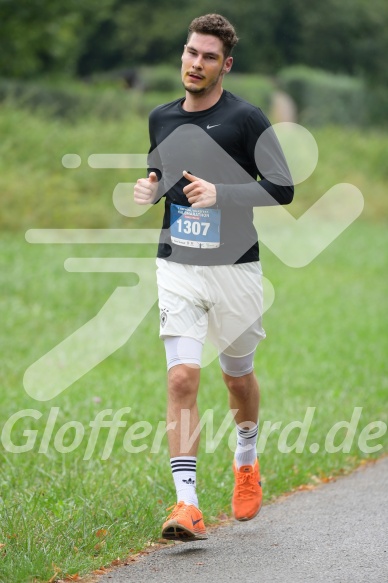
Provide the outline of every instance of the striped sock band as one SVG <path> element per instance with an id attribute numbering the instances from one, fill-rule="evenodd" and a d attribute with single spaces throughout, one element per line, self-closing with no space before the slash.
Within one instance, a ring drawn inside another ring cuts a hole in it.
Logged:
<path id="1" fill-rule="evenodd" d="M 235 454 L 236 465 L 238 469 L 242 466 L 247 465 L 253 465 L 257 457 L 257 453 L 256 444 L 258 432 L 258 425 L 255 425 L 249 429 L 245 429 L 238 426 L 236 427 L 237 433 L 237 444 Z"/>
<path id="2" fill-rule="evenodd" d="M 173 474 L 177 472 L 188 471 L 196 471 L 196 457 L 191 457 L 184 456 L 178 457 L 170 458 L 170 462 L 171 468 Z"/>

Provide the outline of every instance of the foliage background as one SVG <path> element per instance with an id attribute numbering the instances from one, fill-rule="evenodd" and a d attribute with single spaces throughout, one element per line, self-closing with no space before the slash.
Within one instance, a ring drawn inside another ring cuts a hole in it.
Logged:
<path id="1" fill-rule="evenodd" d="M 317 406 L 317 413 L 304 453 L 280 454 L 274 433 L 262 457 L 265 501 L 296 488 L 312 487 L 387 451 L 387 436 L 379 441 L 383 447 L 371 455 L 359 450 L 356 440 L 362 427 L 377 420 L 387 421 L 387 317 L 384 275 L 387 271 L 387 137 L 384 128 L 388 118 L 386 55 L 388 51 L 388 4 L 382 0 L 312 0 L 210 1 L 71 0 L 0 0 L 0 224 L 1 230 L 0 365 L 1 427 L 17 411 L 32 408 L 42 411 L 42 419 L 19 421 L 11 436 L 16 444 L 26 442 L 25 428 L 38 432 L 34 450 L 18 455 L 0 448 L 0 583 L 48 583 L 71 574 L 73 579 L 100 566 L 113 564 L 158 539 L 165 510 L 174 500 L 166 440 L 159 455 L 129 454 L 123 449 L 123 428 L 108 460 L 100 459 L 108 432 L 102 429 L 95 453 L 89 462 L 82 460 L 83 448 L 61 455 L 52 442 L 47 454 L 37 452 L 51 406 L 61 409 L 52 439 L 66 421 L 78 420 L 90 434 L 90 422 L 100 410 L 132 405 L 128 425 L 146 418 L 155 428 L 165 414 L 165 364 L 162 344 L 157 337 L 157 304 L 128 343 L 57 398 L 46 403 L 35 402 L 23 389 L 23 375 L 28 366 L 94 316 L 118 285 L 131 285 L 131 274 L 69 273 L 62 267 L 67 257 L 154 257 L 156 249 L 146 246 L 30 245 L 24 240 L 27 228 L 146 228 L 160 226 L 162 205 L 138 218 L 123 217 L 112 205 L 112 192 L 118 182 L 134 182 L 145 170 L 91 169 L 86 162 L 91 153 L 147 152 L 147 114 L 152 107 L 181 95 L 179 60 L 189 21 L 200 13 L 220 11 L 234 23 L 241 40 L 235 51 L 234 73 L 226 78 L 226 86 L 271 114 L 271 99 L 280 90 L 291 96 L 297 107 L 298 120 L 311 130 L 319 146 L 319 164 L 308 180 L 298 186 L 290 212 L 297 218 L 337 182 L 350 182 L 362 191 L 366 203 L 362 216 L 305 269 L 289 269 L 262 245 L 261 252 L 265 271 L 276 289 L 276 301 L 264 320 L 268 338 L 255 358 L 263 390 L 261 422 L 302 420 L 307 406 Z M 202 444 L 199 483 L 202 509 L 209 524 L 230 511 L 232 453 L 224 441 L 209 462 Z M 355 406 L 364 409 L 351 451 L 327 455 L 323 447 L 314 456 L 308 447 L 312 441 L 322 446 L 328 430 L 339 420 L 349 420 Z M 200 410 L 213 409 L 218 427 L 227 409 L 227 397 L 216 362 L 203 370 Z M 74 152 L 83 160 L 79 168 L 65 169 L 61 163 L 62 155 Z"/>
<path id="2" fill-rule="evenodd" d="M 229 0 L 183 0 L 179 4 L 174 0 L 91 0 L 61 2 L 57 0 L 19 0 L 15 10 L 15 3 L 9 0 L 0 0 L 1 15 L 0 24 L 1 54 L 0 75 L 22 78 L 45 74 L 89 75 L 96 72 L 143 63 L 152 64 L 175 63 L 186 37 L 187 26 L 193 17 L 207 12 L 221 12 L 234 23 L 241 41 L 236 50 L 236 70 L 242 72 L 273 73 L 288 65 L 302 64 L 334 72 L 361 76 L 382 84 L 388 80 L 388 73 L 385 59 L 388 49 L 388 4 L 383 0 L 328 0 L 324 2 L 297 0 L 260 0 L 245 0 L 242 4 Z"/>
<path id="3" fill-rule="evenodd" d="M 11 97 L 34 93 L 34 103 L 40 102 L 47 108 L 47 96 L 43 97 L 31 83 L 44 80 L 46 93 L 49 86 L 62 87 L 62 92 L 50 101 L 49 105 L 63 111 L 62 101 L 72 101 L 64 92 L 63 80 L 83 80 L 83 86 L 98 83 L 120 88 L 124 85 L 143 91 L 155 90 L 155 84 L 164 92 L 176 84 L 176 72 L 188 25 L 195 16 L 210 12 L 221 12 L 235 25 L 240 41 L 235 49 L 233 73 L 263 76 L 292 95 L 301 114 L 299 121 L 321 123 L 341 122 L 362 125 L 387 123 L 388 107 L 386 55 L 388 51 L 388 4 L 383 0 L 328 0 L 324 2 L 299 0 L 260 0 L 247 0 L 242 4 L 229 0 L 183 0 L 179 4 L 174 0 L 161 0 L 156 3 L 150 0 L 70 0 L 65 3 L 58 0 L 0 0 L 0 100 Z M 329 104 L 333 95 L 335 112 L 316 117 L 324 99 Z M 147 99 L 140 113 L 147 113 L 158 100 Z M 300 100 L 300 84 L 304 93 L 304 100 Z M 346 112 L 348 101 L 351 108 Z"/>

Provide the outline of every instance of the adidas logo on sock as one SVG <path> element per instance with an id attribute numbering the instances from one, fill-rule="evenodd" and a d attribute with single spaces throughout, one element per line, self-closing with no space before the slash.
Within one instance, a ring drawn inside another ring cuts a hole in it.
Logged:
<path id="1" fill-rule="evenodd" d="M 195 485 L 195 480 L 192 480 L 190 477 L 188 480 L 184 480 L 184 478 L 182 481 L 189 485 Z"/>

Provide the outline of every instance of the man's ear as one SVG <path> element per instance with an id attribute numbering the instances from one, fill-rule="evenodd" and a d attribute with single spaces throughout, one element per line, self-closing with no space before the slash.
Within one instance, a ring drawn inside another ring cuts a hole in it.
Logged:
<path id="1" fill-rule="evenodd" d="M 230 56 L 225 59 L 225 60 L 223 68 L 223 71 L 225 74 L 230 72 L 231 69 L 233 64 L 233 57 Z"/>

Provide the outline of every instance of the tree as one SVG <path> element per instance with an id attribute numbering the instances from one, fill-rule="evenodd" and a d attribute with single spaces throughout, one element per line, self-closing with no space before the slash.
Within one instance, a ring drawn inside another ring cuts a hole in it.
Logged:
<path id="1" fill-rule="evenodd" d="M 0 0 L 0 72 L 2 76 L 26 78 L 54 72 L 67 75 L 71 75 L 75 73 L 78 61 L 92 29 L 109 13 L 114 0 L 84 0 L 80 3 L 75 0 L 68 0 L 64 3 L 60 0 L 20 0 L 16 3 L 11 0 Z"/>
<path id="2" fill-rule="evenodd" d="M 241 42 L 236 46 L 234 71 L 241 71 L 274 74 L 280 69 L 291 64 L 302 64 L 331 71 L 364 76 L 373 85 L 387 85 L 388 75 L 385 58 L 388 53 L 388 3 L 384 0 L 328 0 L 322 1 L 290 0 L 244 0 L 243 4 L 232 0 L 212 0 L 210 7 L 208 0 L 157 0 L 66 0 L 0 0 L 0 75 L 12 77 L 30 77 L 50 74 L 81 75 L 144 64 L 172 63 L 179 64 L 180 53 L 186 38 L 187 28 L 192 18 L 210 11 L 223 13 L 236 27 Z"/>

